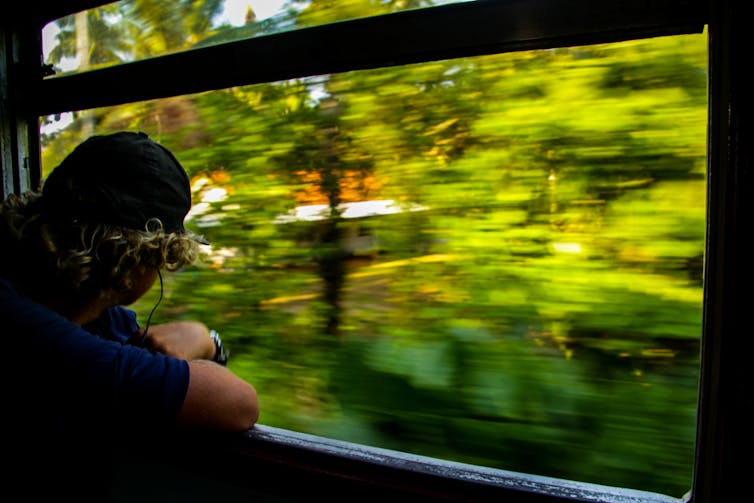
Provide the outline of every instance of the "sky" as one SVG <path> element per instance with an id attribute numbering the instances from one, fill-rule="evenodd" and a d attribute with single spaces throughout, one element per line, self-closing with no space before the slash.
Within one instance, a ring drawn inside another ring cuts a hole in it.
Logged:
<path id="1" fill-rule="evenodd" d="M 225 0 L 223 10 L 216 20 L 219 25 L 221 21 L 226 21 L 235 26 L 243 25 L 248 5 L 251 6 L 256 16 L 257 20 L 262 20 L 271 16 L 279 12 L 285 0 Z"/>

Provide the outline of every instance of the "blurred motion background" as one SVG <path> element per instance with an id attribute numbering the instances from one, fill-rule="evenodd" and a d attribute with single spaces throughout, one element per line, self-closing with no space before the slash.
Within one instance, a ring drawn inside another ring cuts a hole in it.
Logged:
<path id="1" fill-rule="evenodd" d="M 707 76 L 706 33 L 602 45 L 513 53 L 311 77 L 43 117 L 43 173 L 48 174 L 74 146 L 91 134 L 140 129 L 173 150 L 191 176 L 195 203 L 186 225 L 211 240 L 198 265 L 165 277 L 165 297 L 151 322 L 198 318 L 220 332 L 231 353 L 230 367 L 256 386 L 261 398 L 263 424 L 407 452 L 516 471 L 659 492 L 679 497 L 690 488 L 694 450 L 705 244 Z M 425 1 L 321 1 L 253 2 L 131 0 L 114 3 L 54 22 L 45 29 L 46 58 L 60 73 L 86 70 L 203 45 L 433 4 Z M 133 306 L 143 324 L 160 293 L 155 289 Z"/>

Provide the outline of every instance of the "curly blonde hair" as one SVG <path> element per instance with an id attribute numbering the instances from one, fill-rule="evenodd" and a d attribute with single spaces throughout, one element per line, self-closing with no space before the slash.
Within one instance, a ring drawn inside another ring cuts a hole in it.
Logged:
<path id="1" fill-rule="evenodd" d="M 111 289 L 121 293 L 128 292 L 133 286 L 132 274 L 140 265 L 175 271 L 191 264 L 198 258 L 199 248 L 193 234 L 165 233 L 158 225 L 156 229 L 135 230 L 113 225 L 65 220 L 44 210 L 40 201 L 41 192 L 27 192 L 20 195 L 10 195 L 0 206 L 0 274 L 14 282 L 17 288 L 36 297 L 50 293 L 76 295 L 86 298 Z"/>

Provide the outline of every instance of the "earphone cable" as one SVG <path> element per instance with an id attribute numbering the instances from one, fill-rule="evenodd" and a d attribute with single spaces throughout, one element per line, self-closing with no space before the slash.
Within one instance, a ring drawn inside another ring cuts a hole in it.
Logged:
<path id="1" fill-rule="evenodd" d="M 163 291 L 164 293 L 163 285 L 163 281 L 161 273 L 159 269 L 157 271 L 159 279 L 160 287 L 160 291 L 158 299 L 155 305 L 152 309 L 147 319 L 145 327 L 144 332 L 141 339 L 141 346 L 143 347 L 147 336 L 152 316 L 161 302 L 163 298 Z"/>

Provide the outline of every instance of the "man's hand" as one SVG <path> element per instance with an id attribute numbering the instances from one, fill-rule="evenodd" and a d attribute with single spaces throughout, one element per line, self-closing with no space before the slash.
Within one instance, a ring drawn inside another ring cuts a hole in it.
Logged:
<path id="1" fill-rule="evenodd" d="M 191 321 L 178 321 L 150 326 L 146 337 L 143 342 L 143 346 L 151 351 L 160 353 L 181 359 L 190 360 L 200 359 L 211 360 L 215 354 L 215 346 L 208 329 L 203 323 Z M 145 329 L 141 328 L 137 337 L 142 337 Z"/>

